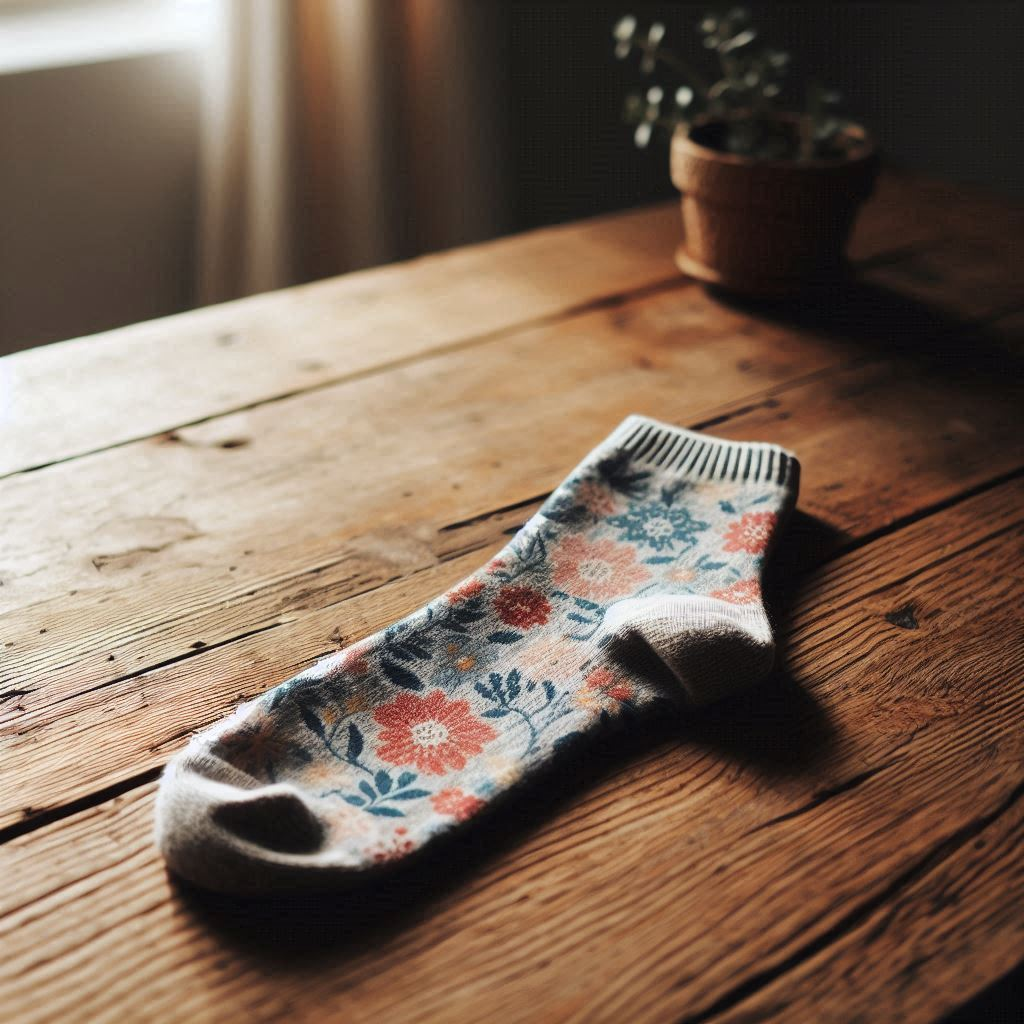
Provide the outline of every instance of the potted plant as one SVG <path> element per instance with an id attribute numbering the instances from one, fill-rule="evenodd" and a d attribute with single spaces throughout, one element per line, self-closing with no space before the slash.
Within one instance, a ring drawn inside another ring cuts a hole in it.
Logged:
<path id="1" fill-rule="evenodd" d="M 704 47 L 717 54 L 721 76 L 713 81 L 664 46 L 665 26 L 656 22 L 644 33 L 633 16 L 623 17 L 614 28 L 615 54 L 622 60 L 639 53 L 641 73 L 650 76 L 663 69 L 676 79 L 673 85 L 652 84 L 645 93 L 628 97 L 625 112 L 637 145 L 645 148 L 660 130 L 671 135 L 671 179 L 682 194 L 684 237 L 675 257 L 683 272 L 707 283 L 745 295 L 786 296 L 817 282 L 836 280 L 846 270 L 845 247 L 859 206 L 871 193 L 877 173 L 877 152 L 865 130 L 835 113 L 837 94 L 811 83 L 802 112 L 779 109 L 790 55 L 761 45 L 747 9 L 734 8 L 725 13 L 706 15 L 699 24 Z"/>

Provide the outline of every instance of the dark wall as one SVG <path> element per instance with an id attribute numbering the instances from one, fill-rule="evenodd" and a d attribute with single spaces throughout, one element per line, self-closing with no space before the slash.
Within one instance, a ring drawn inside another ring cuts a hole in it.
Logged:
<path id="1" fill-rule="evenodd" d="M 889 163 L 959 181 L 979 184 L 1012 197 L 1024 198 L 1024 120 L 1018 107 L 1024 96 L 1024 3 L 868 3 L 822 4 L 750 4 L 766 41 L 793 54 L 791 79 L 812 77 L 842 92 L 845 114 L 863 122 L 879 142 Z M 509 210 L 509 230 L 574 218 L 672 195 L 664 146 L 638 153 L 619 117 L 624 94 L 643 80 L 633 59 L 627 66 L 613 59 L 610 30 L 621 13 L 634 13 L 644 24 L 656 18 L 667 23 L 669 39 L 689 58 L 713 69 L 714 61 L 700 46 L 695 24 L 711 5 L 602 3 L 509 3 L 495 8 L 501 49 L 495 72 L 503 78 L 513 194 Z"/>

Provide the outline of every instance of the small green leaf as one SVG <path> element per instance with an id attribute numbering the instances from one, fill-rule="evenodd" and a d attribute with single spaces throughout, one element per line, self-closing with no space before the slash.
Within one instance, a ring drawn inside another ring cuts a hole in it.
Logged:
<path id="1" fill-rule="evenodd" d="M 300 714 L 307 727 L 322 739 L 325 735 L 323 724 L 316 714 L 310 709 L 299 706 Z"/>
<path id="2" fill-rule="evenodd" d="M 396 685 L 411 690 L 419 690 L 423 689 L 423 683 L 415 673 L 406 668 L 384 659 L 381 663 L 381 669 L 390 681 Z"/>
<path id="3" fill-rule="evenodd" d="M 346 753 L 346 759 L 350 761 L 356 761 L 363 750 L 363 738 L 361 732 L 354 723 L 350 723 L 348 727 L 348 737 Z"/>
<path id="4" fill-rule="evenodd" d="M 520 675 L 515 669 L 507 676 L 507 693 L 509 701 L 515 701 L 521 692 Z"/>
<path id="5" fill-rule="evenodd" d="M 380 816 L 396 817 L 400 817 L 404 816 L 404 812 L 396 808 L 387 806 L 374 806 L 367 809 L 369 813 Z"/>
<path id="6" fill-rule="evenodd" d="M 498 631 L 487 636 L 488 641 L 494 643 L 509 644 L 517 642 L 523 639 L 522 634 L 512 631 Z"/>

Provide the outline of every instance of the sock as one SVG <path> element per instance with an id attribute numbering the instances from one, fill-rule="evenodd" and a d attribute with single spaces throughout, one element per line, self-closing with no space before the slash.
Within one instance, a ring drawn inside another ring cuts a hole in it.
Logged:
<path id="1" fill-rule="evenodd" d="M 706 704 L 759 680 L 771 667 L 775 647 L 760 595 L 761 565 L 781 519 L 795 502 L 800 468 L 792 455 L 770 444 L 728 442 L 633 415 L 590 454 L 490 564 L 420 610 L 279 685 L 192 741 L 164 772 L 157 803 L 157 841 L 172 870 L 197 884 L 229 892 L 343 885 L 414 851 L 471 816 L 605 722 L 628 715 L 633 726 L 661 700 L 683 707 Z"/>

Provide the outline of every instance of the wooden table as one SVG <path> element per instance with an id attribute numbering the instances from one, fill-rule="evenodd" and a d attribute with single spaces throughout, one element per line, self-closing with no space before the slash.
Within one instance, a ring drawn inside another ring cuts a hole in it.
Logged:
<path id="1" fill-rule="evenodd" d="M 844 298 L 787 311 L 729 306 L 675 273 L 676 211 L 667 205 L 541 231 L 14 355 L 2 360 L 0 788 L 0 1015 L 10 1021 L 851 1021 L 933 1021 L 1003 975 L 1024 958 L 1024 644 L 1022 638 L 1024 212 L 939 183 L 889 176 L 864 214 L 853 247 L 863 283 Z M 473 832 L 434 875 L 313 907 L 229 904 L 177 887 L 151 844 L 152 803 L 160 768 L 188 735 L 323 654 L 385 626 L 482 563 L 592 445 L 632 411 L 738 439 L 767 439 L 795 449 L 804 466 L 800 511 L 781 550 L 773 601 L 785 654 L 768 683 L 675 729 L 595 754 L 541 799 L 485 834 Z"/>

